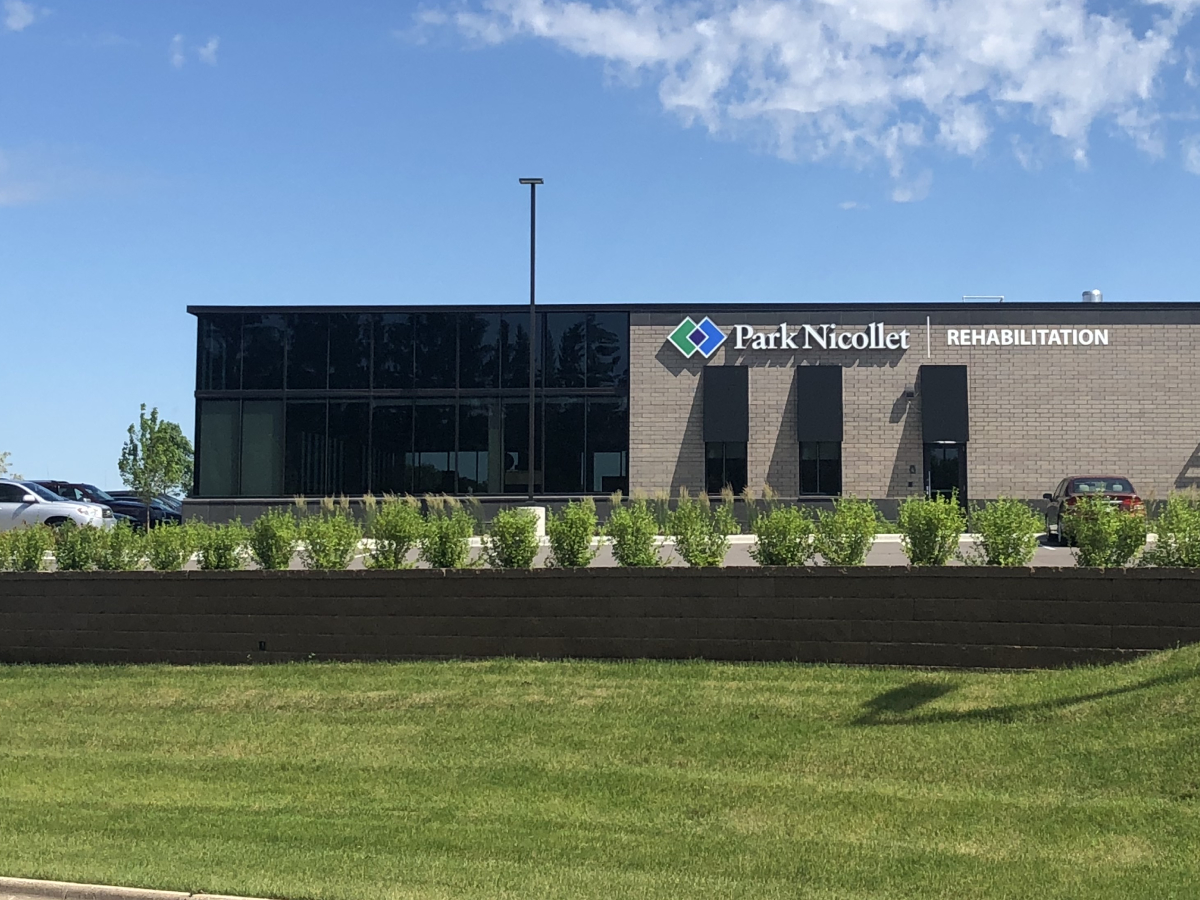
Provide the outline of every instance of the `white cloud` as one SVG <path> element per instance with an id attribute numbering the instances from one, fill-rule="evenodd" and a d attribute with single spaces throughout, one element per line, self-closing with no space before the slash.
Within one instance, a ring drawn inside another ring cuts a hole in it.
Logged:
<path id="1" fill-rule="evenodd" d="M 839 208 L 843 210 L 856 210 L 867 209 L 868 205 L 855 201 L 844 201 L 839 204 Z"/>
<path id="2" fill-rule="evenodd" d="M 203 62 L 211 66 L 217 66 L 217 52 L 219 45 L 219 38 L 213 35 L 206 44 L 196 49 L 198 58 Z"/>
<path id="3" fill-rule="evenodd" d="M 44 11 L 24 0 L 4 0 L 3 7 L 3 25 L 6 30 L 19 32 L 33 24 Z"/>
<path id="4" fill-rule="evenodd" d="M 1085 0 L 698 0 L 674 4 L 660 0 L 514 0 L 475 0 L 475 6 L 422 11 L 414 18 L 418 27 L 452 26 L 473 41 L 492 45 L 524 37 L 546 40 L 580 56 L 599 58 L 611 67 L 656 79 L 662 107 L 719 135 L 765 140 L 780 157 L 813 160 L 838 156 L 856 163 L 879 161 L 889 167 L 898 201 L 917 199 L 930 189 L 927 171 L 914 179 L 905 174 L 911 158 L 935 147 L 970 158 L 983 153 L 994 133 L 1027 123 L 1052 136 L 1078 165 L 1086 166 L 1089 132 L 1099 120 L 1109 121 L 1147 153 L 1162 154 L 1163 140 L 1158 108 L 1163 70 L 1178 59 L 1178 32 L 1200 6 L 1200 0 L 1145 2 L 1135 14 L 1150 25 L 1136 30 L 1121 17 L 1088 10 Z"/>
<path id="5" fill-rule="evenodd" d="M 169 53 L 170 63 L 174 68 L 179 69 L 183 67 L 185 60 L 183 45 L 183 35 L 177 34 L 171 39 Z"/>
<path id="6" fill-rule="evenodd" d="M 1187 137 L 1181 143 L 1183 165 L 1185 170 L 1193 174 L 1200 175 L 1200 134 L 1195 134 Z"/>

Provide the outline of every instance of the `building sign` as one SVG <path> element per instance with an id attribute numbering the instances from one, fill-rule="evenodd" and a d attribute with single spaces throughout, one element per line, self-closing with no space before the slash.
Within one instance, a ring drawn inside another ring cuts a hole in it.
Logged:
<path id="1" fill-rule="evenodd" d="M 723 344 L 727 336 L 707 316 L 698 324 L 687 316 L 669 336 L 668 340 L 688 359 L 698 352 L 707 359 Z"/>
<path id="2" fill-rule="evenodd" d="M 908 350 L 910 334 L 908 330 L 888 332 L 883 323 L 871 323 L 859 330 L 839 330 L 834 324 L 804 325 L 794 328 L 783 322 L 778 325 L 765 328 L 742 324 L 732 325 L 734 349 L 739 350 Z M 689 358 L 697 352 L 707 359 L 724 343 L 728 336 L 707 317 L 697 323 L 687 316 L 667 338 L 684 356 Z"/>
<path id="3" fill-rule="evenodd" d="M 1109 346 L 1109 329 L 1039 328 L 997 329 L 974 329 L 952 328 L 946 331 L 948 346 L 1040 346 L 1055 345 L 1078 346 Z"/>

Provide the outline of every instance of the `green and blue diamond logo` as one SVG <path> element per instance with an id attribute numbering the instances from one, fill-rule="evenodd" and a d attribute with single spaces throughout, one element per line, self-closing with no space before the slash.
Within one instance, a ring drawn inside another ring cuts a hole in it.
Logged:
<path id="1" fill-rule="evenodd" d="M 669 336 L 668 340 L 688 359 L 698 352 L 707 359 L 722 345 L 727 336 L 706 316 L 698 324 L 687 316 Z"/>

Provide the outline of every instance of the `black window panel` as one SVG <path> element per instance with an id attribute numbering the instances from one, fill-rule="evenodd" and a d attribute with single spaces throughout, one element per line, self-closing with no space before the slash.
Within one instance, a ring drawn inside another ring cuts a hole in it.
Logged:
<path id="1" fill-rule="evenodd" d="M 922 365 L 919 374 L 919 388 L 922 413 L 922 434 L 924 442 L 943 442 L 964 443 L 969 440 L 968 384 L 966 366 L 944 366 Z"/>
<path id="2" fill-rule="evenodd" d="M 290 495 L 308 495 L 323 496 L 327 493 L 325 476 L 326 460 L 326 403 L 297 401 L 286 403 L 285 433 L 284 493 Z"/>
<path id="3" fill-rule="evenodd" d="M 410 464 L 413 452 L 413 408 L 411 402 L 377 404 L 372 411 L 371 436 L 371 491 L 380 494 L 404 494 L 412 491 L 411 468 Z"/>
<path id="4" fill-rule="evenodd" d="M 800 492 L 804 494 L 841 495 L 841 442 L 831 442 L 802 441 L 800 445 Z"/>
<path id="5" fill-rule="evenodd" d="M 843 441 L 843 370 L 841 366 L 831 365 L 798 366 L 795 370 L 797 406 L 798 441 L 837 442 Z"/>
<path id="6" fill-rule="evenodd" d="M 329 493 L 334 494 L 360 495 L 366 492 L 368 475 L 369 403 L 362 402 L 333 402 L 329 403 L 327 457 Z"/>
<path id="7" fill-rule="evenodd" d="M 510 313 L 501 316 L 500 321 L 501 385 L 505 388 L 527 388 L 529 381 L 529 361 L 530 347 L 528 314 Z M 537 355 L 540 349 L 534 346 L 535 384 L 541 384 L 542 378 Z"/>
<path id="8" fill-rule="evenodd" d="M 356 389 L 369 389 L 371 376 L 371 353 L 373 317 L 368 314 L 336 314 L 329 317 L 329 388 L 337 390 Z"/>
<path id="9" fill-rule="evenodd" d="M 373 368 L 375 389 L 406 390 L 413 387 L 413 317 L 409 314 L 385 313 L 376 318 L 374 333 L 374 351 Z"/>
<path id="10" fill-rule="evenodd" d="M 199 402 L 199 437 L 196 462 L 198 469 L 198 492 L 200 497 L 229 497 L 237 494 L 240 411 L 240 402 L 235 400 L 209 401 Z"/>
<path id="11" fill-rule="evenodd" d="M 415 387 L 427 389 L 452 389 L 456 387 L 457 360 L 456 337 L 457 316 L 453 313 L 416 313 L 414 320 Z"/>
<path id="12" fill-rule="evenodd" d="M 280 400 L 245 400 L 242 405 L 241 457 L 240 492 L 242 496 L 265 497 L 280 496 L 283 492 L 284 446 L 284 403 Z"/>
<path id="13" fill-rule="evenodd" d="M 266 389 L 282 389 L 284 385 L 284 366 L 286 329 L 284 316 L 275 314 L 245 315 L 242 332 L 242 387 L 247 390 Z"/>
<path id="14" fill-rule="evenodd" d="M 547 348 L 545 382 L 548 388 L 579 388 L 585 386 L 587 331 L 587 316 L 583 313 L 545 313 L 544 318 L 545 344 Z"/>
<path id="15" fill-rule="evenodd" d="M 504 457 L 503 489 L 505 493 L 525 493 L 529 491 L 528 430 L 528 414 L 529 406 L 526 401 L 504 401 L 503 406 L 503 435 Z M 543 480 L 542 473 L 542 446 L 540 441 L 535 450 L 534 479 L 535 489 L 540 489 Z"/>
<path id="16" fill-rule="evenodd" d="M 623 313 L 590 313 L 587 318 L 587 344 L 586 367 L 587 386 L 594 388 L 622 388 L 627 386 L 629 369 L 628 346 L 628 315 Z"/>
<path id="17" fill-rule="evenodd" d="M 551 493 L 580 493 L 584 491 L 585 468 L 585 404 L 583 398 L 556 398 L 545 401 L 543 434 L 545 467 L 545 491 Z"/>
<path id="18" fill-rule="evenodd" d="M 491 399 L 463 400 L 459 405 L 459 424 L 457 466 L 459 491 L 463 493 L 502 493 L 504 457 L 502 439 L 502 417 L 499 401 Z"/>
<path id="19" fill-rule="evenodd" d="M 703 434 L 705 442 L 748 442 L 749 432 L 749 411 L 748 368 L 743 366 L 706 366 L 702 373 L 704 428 Z"/>
<path id="20" fill-rule="evenodd" d="M 706 442 L 705 453 L 705 491 L 710 494 L 715 494 L 727 487 L 740 494 L 746 488 L 748 467 L 747 462 L 747 444 L 743 442 L 717 442 Z"/>
<path id="21" fill-rule="evenodd" d="M 329 320 L 327 316 L 320 314 L 296 314 L 288 316 L 287 389 L 324 389 L 327 385 Z"/>
<path id="22" fill-rule="evenodd" d="M 241 314 L 206 316 L 199 319 L 198 388 L 202 390 L 238 390 L 241 385 Z"/>
<path id="23" fill-rule="evenodd" d="M 628 493 L 629 412 L 627 398 L 589 398 L 587 402 L 587 466 L 585 491 L 604 493 L 611 493 L 617 490 Z"/>
<path id="24" fill-rule="evenodd" d="M 414 408 L 414 454 L 412 458 L 414 491 L 418 493 L 456 493 L 455 445 L 456 441 L 456 410 L 454 402 L 428 401 L 417 401 Z"/>
<path id="25" fill-rule="evenodd" d="M 497 314 L 463 313 L 459 319 L 459 386 L 464 389 L 494 389 L 500 386 L 500 320 Z"/>

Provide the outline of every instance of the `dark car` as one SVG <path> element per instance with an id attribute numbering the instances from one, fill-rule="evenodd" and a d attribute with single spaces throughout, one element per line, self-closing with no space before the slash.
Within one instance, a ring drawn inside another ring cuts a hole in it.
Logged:
<path id="1" fill-rule="evenodd" d="M 1047 535 L 1060 543 L 1066 543 L 1063 527 L 1064 516 L 1069 515 L 1072 508 L 1082 497 L 1103 497 L 1113 504 L 1134 512 L 1144 512 L 1145 506 L 1129 479 L 1122 476 L 1074 476 L 1063 479 L 1052 493 L 1045 493 L 1042 498 L 1048 502 L 1045 514 Z"/>
<path id="2" fill-rule="evenodd" d="M 103 504 L 111 509 L 117 517 L 127 517 L 135 527 L 145 527 L 147 520 L 147 507 L 141 500 L 130 496 L 115 496 L 93 485 L 52 480 L 39 480 L 37 483 L 66 498 Z M 155 500 L 151 502 L 149 518 L 151 528 L 162 524 L 182 524 L 182 515 L 159 501 Z"/>

